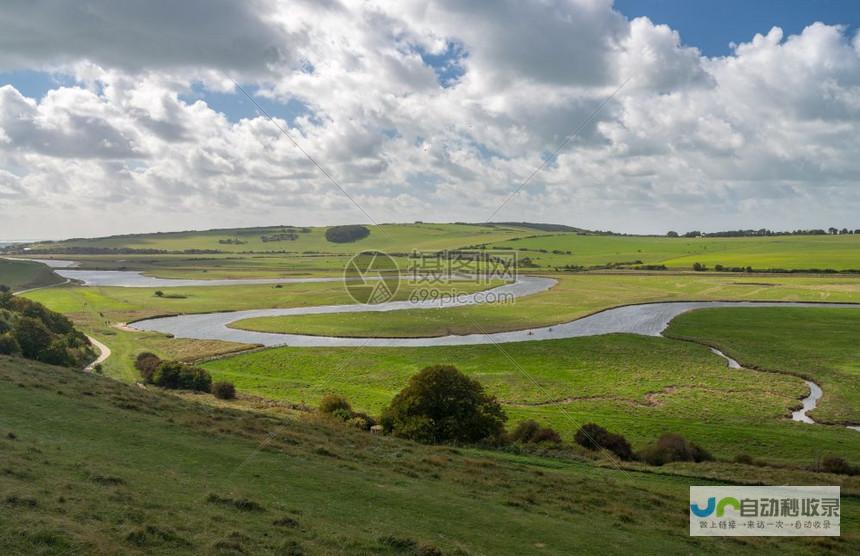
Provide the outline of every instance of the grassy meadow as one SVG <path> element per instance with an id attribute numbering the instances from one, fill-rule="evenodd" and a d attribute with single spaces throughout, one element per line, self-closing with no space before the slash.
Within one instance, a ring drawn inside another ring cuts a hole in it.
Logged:
<path id="1" fill-rule="evenodd" d="M 860 425 L 860 346 L 857 341 L 860 336 L 860 311 L 819 308 L 805 309 L 787 308 L 708 309 L 684 314 L 675 319 L 666 332 L 668 336 L 693 340 L 715 346 L 748 367 L 794 374 L 812 380 L 822 387 L 824 394 L 817 408 L 809 414 L 815 421 Z"/>
<path id="2" fill-rule="evenodd" d="M 608 467 L 590 460 L 418 445 L 393 438 L 381 437 L 300 415 L 289 417 L 211 406 L 204 396 L 189 400 L 152 390 L 144 390 L 96 376 L 0 356 L 0 406 L 5 408 L 0 425 L 0 490 L 0 543 L 7 553 L 170 554 L 402 554 L 432 547 L 446 554 L 576 553 L 584 546 L 601 552 L 630 551 L 653 553 L 818 554 L 824 551 L 850 553 L 860 545 L 860 504 L 854 496 L 843 496 L 843 537 L 815 539 L 715 539 L 687 537 L 688 485 L 712 483 L 711 479 L 658 472 Z M 769 474 L 771 479 L 795 484 L 840 483 L 839 476 L 729 464 L 709 464 L 705 476 L 721 465 L 724 473 Z M 858 488 L 850 482 L 842 491 L 851 492 Z"/>
<path id="3" fill-rule="evenodd" d="M 358 408 L 376 415 L 418 370 L 432 364 L 452 364 L 479 381 L 500 400 L 513 421 L 531 418 L 550 424 L 568 438 L 584 423 L 592 420 L 623 433 L 639 448 L 663 432 L 679 432 L 726 458 L 743 453 L 780 462 L 812 462 L 822 450 L 860 461 L 860 445 L 856 432 L 836 427 L 812 427 L 788 421 L 789 412 L 808 391 L 798 377 L 773 373 L 730 371 L 723 360 L 703 346 L 661 338 L 616 334 L 603 336 L 501 345 L 428 347 L 424 348 L 275 348 L 217 360 L 204 364 L 216 379 L 231 380 L 241 390 L 267 398 L 316 404 L 327 392 L 344 395 Z"/>

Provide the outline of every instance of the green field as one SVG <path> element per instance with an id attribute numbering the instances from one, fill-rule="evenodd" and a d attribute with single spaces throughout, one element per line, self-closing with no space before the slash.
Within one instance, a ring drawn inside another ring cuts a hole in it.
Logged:
<path id="1" fill-rule="evenodd" d="M 857 340 L 860 336 L 860 312 L 825 308 L 804 309 L 794 308 L 745 308 L 741 309 L 709 309 L 681 315 L 671 323 L 666 335 L 674 337 L 690 339 L 716 346 L 743 364 L 757 368 L 792 373 L 812 380 L 822 387 L 824 394 L 817 408 L 809 415 L 817 421 L 832 423 L 860 424 L 860 345 Z"/>
<path id="2" fill-rule="evenodd" d="M 49 286 L 63 283 L 65 280 L 56 274 L 43 264 L 29 261 L 8 260 L 0 258 L 0 285 L 8 286 L 13 291 L 19 291 Z"/>
<path id="3" fill-rule="evenodd" d="M 805 277 L 797 276 L 755 276 L 724 274 L 602 274 L 587 273 L 583 274 L 547 274 L 560 282 L 549 291 L 522 298 L 511 304 L 491 304 L 433 310 L 417 309 L 375 314 L 326 314 L 248 319 L 234 323 L 234 327 L 271 332 L 288 332 L 320 335 L 418 337 L 505 331 L 547 326 L 569 321 L 606 308 L 625 304 L 657 301 L 706 300 L 812 301 L 823 302 L 860 302 L 860 276 Z"/>
<path id="4" fill-rule="evenodd" d="M 282 231 L 281 227 L 250 228 L 227 230 L 177 232 L 71 240 L 66 242 L 34 244 L 33 248 L 40 249 L 85 247 L 151 249 L 182 251 L 190 249 L 203 249 L 223 251 L 232 253 L 282 251 L 297 253 L 353 253 L 359 250 L 370 249 L 409 254 L 413 250 L 430 250 L 453 249 L 472 243 L 497 242 L 516 237 L 526 237 L 545 233 L 538 230 L 514 226 L 498 225 L 428 224 L 383 224 L 378 226 L 367 226 L 371 233 L 368 237 L 353 243 L 335 243 L 325 240 L 325 227 L 307 228 L 307 233 L 298 232 L 295 240 L 263 242 L 261 238 Z M 240 244 L 226 244 L 219 241 L 239 239 Z"/>
<path id="5" fill-rule="evenodd" d="M 674 553 L 815 554 L 825 550 L 854 551 L 860 542 L 860 505 L 854 497 L 844 495 L 841 539 L 707 539 L 687 537 L 688 485 L 707 484 L 709 480 L 604 468 L 588 462 L 443 447 L 428 447 L 300 417 L 289 418 L 218 408 L 64 369 L 0 357 L 0 406 L 4 407 L 0 445 L 1 488 L 0 543 L 8 554 L 88 553 L 93 554 L 239 554 L 402 554 L 408 543 L 436 547 L 445 553 L 472 554 L 575 553 L 584 546 L 601 552 Z M 838 481 L 836 476 L 771 470 L 774 481 L 809 484 Z M 728 470 L 749 469 L 754 476 L 757 467 L 722 464 Z"/>
<path id="6" fill-rule="evenodd" d="M 811 427 L 785 419 L 808 389 L 798 377 L 762 372 L 737 373 L 729 371 L 724 361 L 703 346 L 660 338 L 616 334 L 596 337 L 496 345 L 419 348 L 276 348 L 213 361 L 204 365 L 217 378 L 232 380 L 238 388 L 267 398 L 315 403 L 326 393 L 344 394 L 356 407 L 376 415 L 406 383 L 408 378 L 426 365 L 452 364 L 478 380 L 503 403 L 512 419 L 534 418 L 552 425 L 569 438 L 583 422 L 594 421 L 624 433 L 639 448 L 662 432 L 681 432 L 727 459 L 743 453 L 776 461 L 811 463 L 822 449 L 860 462 L 860 445 L 856 432 L 839 427 Z"/>
<path id="7" fill-rule="evenodd" d="M 792 236 L 725 238 L 678 238 L 635 236 L 589 236 L 566 233 L 487 244 L 487 249 L 504 248 L 519 250 L 519 258 L 528 257 L 537 265 L 547 268 L 575 265 L 589 266 L 640 261 L 644 264 L 663 264 L 670 268 L 690 269 L 696 261 L 712 268 L 717 264 L 729 267 L 751 267 L 755 269 L 860 269 L 860 236 L 852 235 L 830 236 Z"/>

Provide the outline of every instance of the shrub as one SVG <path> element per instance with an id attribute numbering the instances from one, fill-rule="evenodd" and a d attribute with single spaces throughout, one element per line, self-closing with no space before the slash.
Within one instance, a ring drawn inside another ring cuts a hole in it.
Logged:
<path id="1" fill-rule="evenodd" d="M 674 433 L 666 433 L 659 438 L 656 443 L 646 448 L 639 453 L 639 459 L 649 464 L 658 466 L 668 463 L 678 461 L 688 461 L 699 462 L 713 460 L 712 456 L 705 450 L 694 443 L 688 441 L 681 435 Z"/>
<path id="2" fill-rule="evenodd" d="M 159 290 L 158 290 L 154 292 L 154 295 L 157 297 L 163 297 L 164 295 L 163 291 Z"/>
<path id="3" fill-rule="evenodd" d="M 151 378 L 151 383 L 164 388 L 173 389 L 183 389 L 207 392 L 211 390 L 212 378 L 206 370 L 188 365 L 177 361 L 163 361 L 154 371 Z"/>
<path id="4" fill-rule="evenodd" d="M 50 344 L 52 340 L 52 335 L 45 325 L 41 321 L 34 318 L 25 316 L 20 318 L 12 332 L 14 337 L 21 349 L 22 354 L 26 358 L 41 360 L 42 350 Z"/>
<path id="5" fill-rule="evenodd" d="M 561 437 L 554 429 L 541 427 L 536 421 L 531 420 L 527 420 L 521 422 L 513 432 L 509 436 L 510 441 L 522 443 L 537 443 L 546 442 L 561 443 Z"/>
<path id="6" fill-rule="evenodd" d="M 340 417 L 345 420 L 352 417 L 352 411 L 351 406 L 347 400 L 343 397 L 335 394 L 327 394 L 321 399 L 319 407 L 320 412 L 326 414 Z"/>
<path id="7" fill-rule="evenodd" d="M 136 358 L 134 365 L 135 367 L 140 373 L 145 382 L 151 382 L 152 376 L 156 369 L 163 361 L 155 354 L 148 352 L 141 352 Z"/>
<path id="8" fill-rule="evenodd" d="M 235 387 L 232 382 L 226 381 L 217 381 L 212 386 L 212 394 L 217 398 L 227 400 L 235 399 L 236 395 Z"/>
<path id="9" fill-rule="evenodd" d="M 734 461 L 736 463 L 742 464 L 753 465 L 755 460 L 747 454 L 739 454 L 735 456 Z"/>
<path id="10" fill-rule="evenodd" d="M 346 225 L 342 226 L 336 226 L 328 228 L 325 233 L 326 240 L 335 243 L 343 243 L 354 242 L 369 236 L 370 231 L 367 227 L 360 225 Z"/>
<path id="11" fill-rule="evenodd" d="M 821 462 L 821 470 L 825 472 L 837 474 L 852 475 L 860 474 L 860 468 L 850 465 L 847 461 L 840 457 L 832 456 L 827 456 Z"/>
<path id="12" fill-rule="evenodd" d="M 619 434 L 611 433 L 599 425 L 592 423 L 587 423 L 581 427 L 575 434 L 574 441 L 578 444 L 588 449 L 593 450 L 606 449 L 610 451 L 622 460 L 629 460 L 633 459 L 633 452 L 631 446 L 624 436 Z"/>
<path id="13" fill-rule="evenodd" d="M 7 355 L 21 355 L 21 347 L 15 337 L 8 333 L 0 334 L 0 354 Z"/>
<path id="14" fill-rule="evenodd" d="M 402 437 L 425 443 L 464 442 L 474 442 L 486 439 L 498 439 L 504 432 L 503 426 L 507 418 L 496 398 L 486 394 L 480 383 L 467 377 L 454 367 L 439 365 L 425 368 L 411 378 L 408 384 L 393 400 L 383 413 L 383 425 L 386 431 Z"/>

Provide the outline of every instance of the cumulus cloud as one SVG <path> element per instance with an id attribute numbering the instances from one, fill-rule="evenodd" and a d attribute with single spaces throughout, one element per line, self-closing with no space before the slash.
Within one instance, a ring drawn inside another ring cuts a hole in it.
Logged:
<path id="1" fill-rule="evenodd" d="M 32 236 L 49 226 L 51 235 L 78 235 L 147 229 L 288 222 L 308 224 L 366 219 L 263 114 L 242 118 L 215 109 L 206 92 L 244 99 L 232 83 L 235 78 L 262 101 L 303 109 L 277 121 L 377 220 L 483 220 L 537 167 L 547 165 L 496 217 L 503 220 L 549 220 L 596 228 L 655 232 L 665 227 L 816 226 L 832 223 L 853 227 L 860 197 L 855 185 L 860 169 L 860 40 L 839 27 L 816 23 L 788 38 L 778 27 L 736 46 L 732 55 L 708 59 L 672 29 L 643 18 L 628 20 L 606 0 L 327 2 L 149 2 L 145 13 L 133 2 L 14 2 L 0 14 L 0 68 L 50 69 L 69 78 L 39 99 L 25 97 L 13 84 L 0 87 L 0 215 L 5 223 L 0 235 Z M 550 154 L 575 129 L 577 133 L 557 158 Z M 38 227 L 20 215 L 41 215 Z"/>

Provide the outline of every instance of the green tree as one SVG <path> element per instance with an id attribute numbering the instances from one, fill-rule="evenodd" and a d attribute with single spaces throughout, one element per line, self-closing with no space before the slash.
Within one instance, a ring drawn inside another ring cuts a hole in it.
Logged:
<path id="1" fill-rule="evenodd" d="M 485 439 L 498 439 L 503 433 L 506 416 L 496 398 L 485 393 L 480 383 L 467 377 L 453 366 L 429 366 L 411 378 L 408 384 L 392 401 L 389 407 L 384 410 L 382 418 L 383 425 L 387 431 L 399 436 L 425 443 L 474 442 Z"/>

